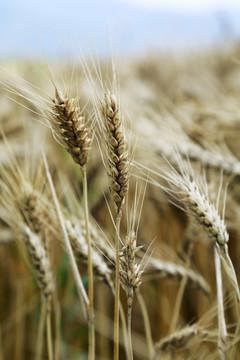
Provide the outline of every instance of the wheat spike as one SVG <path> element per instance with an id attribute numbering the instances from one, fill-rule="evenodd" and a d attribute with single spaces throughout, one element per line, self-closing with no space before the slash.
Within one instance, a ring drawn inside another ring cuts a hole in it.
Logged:
<path id="1" fill-rule="evenodd" d="M 181 265 L 169 261 L 165 261 L 152 257 L 148 260 L 148 265 L 145 270 L 144 274 L 146 278 L 151 277 L 155 278 L 158 277 L 167 277 L 173 279 L 180 280 L 186 276 L 187 276 L 187 282 L 189 285 L 202 290 L 208 296 L 211 292 L 210 287 L 202 276 L 191 269 L 188 269 Z"/>
<path id="2" fill-rule="evenodd" d="M 69 219 L 65 220 L 66 229 L 68 233 L 69 238 L 76 255 L 81 258 L 84 262 L 88 262 L 88 249 L 83 229 L 77 223 L 73 224 Z M 111 276 L 112 272 L 106 263 L 103 257 L 92 247 L 91 252 L 92 252 L 92 256 L 93 270 L 96 276 L 100 278 L 105 280 L 107 284 L 111 285 Z"/>
<path id="3" fill-rule="evenodd" d="M 36 233 L 32 232 L 30 228 L 26 226 L 24 226 L 21 231 L 23 239 L 26 245 L 32 262 L 34 267 L 35 271 L 36 278 L 39 286 L 42 290 L 44 295 L 49 303 L 50 296 L 52 295 L 54 288 L 54 280 L 53 275 L 51 269 L 50 262 L 46 250 L 41 241 L 40 237 Z"/>
<path id="4" fill-rule="evenodd" d="M 136 261 L 135 256 L 137 252 L 141 247 L 137 247 L 136 242 L 136 236 L 134 231 L 130 231 L 132 232 L 126 236 L 124 246 L 121 251 L 120 258 L 120 277 L 123 288 L 127 291 L 130 289 L 135 290 L 139 287 L 142 281 L 141 278 L 143 271 L 141 267 L 141 264 L 137 264 Z"/>
<path id="5" fill-rule="evenodd" d="M 197 222 L 206 230 L 209 237 L 215 242 L 219 244 L 219 246 L 227 251 L 227 244 L 229 240 L 229 235 L 227 231 L 226 226 L 224 220 L 220 216 L 214 204 L 210 201 L 208 196 L 200 187 L 197 181 L 195 179 L 198 177 L 193 177 L 190 169 L 182 169 L 181 174 L 176 171 L 172 170 L 172 173 L 168 173 L 166 177 L 167 181 L 169 182 L 170 188 L 169 192 L 175 196 L 185 207 L 189 214 L 196 218 Z"/>
<path id="6" fill-rule="evenodd" d="M 69 99 L 68 97 L 63 95 L 56 88 L 55 93 L 55 98 L 53 99 L 54 129 L 61 143 L 65 146 L 67 150 L 71 155 L 74 161 L 82 167 L 86 164 L 89 158 L 89 153 L 91 149 L 93 137 L 92 130 L 89 128 L 84 116 L 82 114 L 79 107 L 76 102 L 74 98 Z"/>
<path id="7" fill-rule="evenodd" d="M 120 113 L 119 103 L 118 105 L 117 99 L 114 94 L 109 91 L 105 95 L 104 100 L 101 104 L 101 111 L 107 135 L 106 142 L 107 151 L 108 155 L 108 171 L 110 179 L 110 189 L 113 200 L 118 210 L 122 208 L 123 203 L 128 190 L 129 173 L 128 175 L 129 168 L 128 151 L 127 152 L 126 140 L 122 128 L 122 117 Z"/>
<path id="8" fill-rule="evenodd" d="M 156 353 L 161 352 L 174 352 L 179 349 L 187 345 L 188 342 L 196 338 L 199 338 L 199 341 L 203 342 L 202 341 L 208 334 L 209 333 L 197 325 L 193 325 L 184 328 L 175 332 L 169 336 L 166 337 L 162 339 L 155 345 L 155 349 Z"/>

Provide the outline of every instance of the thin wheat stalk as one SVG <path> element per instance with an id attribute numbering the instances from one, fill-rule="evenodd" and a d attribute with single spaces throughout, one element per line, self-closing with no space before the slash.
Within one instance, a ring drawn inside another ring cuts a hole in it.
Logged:
<path id="1" fill-rule="evenodd" d="M 89 223 L 88 203 L 88 199 L 87 180 L 87 176 L 86 163 L 83 167 L 83 184 L 84 206 L 85 225 L 86 231 L 86 236 L 88 247 L 88 287 L 89 309 L 89 359 L 94 360 L 95 358 L 95 326 L 94 303 L 94 298 L 93 275 L 92 250 Z"/>
<path id="2" fill-rule="evenodd" d="M 61 351 L 60 346 L 61 348 L 61 311 L 59 302 L 57 294 L 57 292 L 55 291 L 53 299 L 54 303 L 55 317 L 55 339 L 54 343 L 55 355 L 55 360 L 60 360 L 60 355 Z"/>
<path id="3" fill-rule="evenodd" d="M 46 316 L 46 303 L 44 298 L 42 298 L 41 303 L 41 309 L 39 323 L 37 339 L 36 350 L 36 355 L 35 359 L 38 360 L 40 360 L 42 356 L 43 340 L 43 336 L 45 324 Z"/>
<path id="4" fill-rule="evenodd" d="M 52 336 L 51 319 L 51 313 L 49 309 L 47 309 L 46 319 L 46 323 L 47 339 L 48 354 L 48 358 L 49 360 L 53 360 L 53 349 Z"/>
<path id="5" fill-rule="evenodd" d="M 144 300 L 143 297 L 140 292 L 139 288 L 138 288 L 135 293 L 141 308 L 142 316 L 143 314 L 144 325 L 146 336 L 148 347 L 149 359 L 152 359 L 154 355 L 154 348 L 151 330 L 150 320 L 148 314 L 147 308 Z"/>
<path id="6" fill-rule="evenodd" d="M 115 269 L 115 294 L 114 315 L 114 360 L 118 360 L 119 358 L 119 312 L 120 290 L 120 260 L 119 253 L 120 249 L 119 245 L 120 231 L 120 224 L 122 216 L 122 211 L 118 211 L 116 219 L 116 223 L 115 225 L 116 229 L 115 236 L 115 248 L 116 252 Z"/>
<path id="7" fill-rule="evenodd" d="M 4 360 L 3 345 L 2 334 L 1 325 L 0 327 L 0 360 Z"/>
<path id="8" fill-rule="evenodd" d="M 180 310 L 183 298 L 183 297 L 187 282 L 187 271 L 185 275 L 183 278 L 182 278 L 179 290 L 177 296 L 173 312 L 172 320 L 170 326 L 170 330 L 169 332 L 170 334 L 174 332 L 177 326 L 178 319 L 180 314 Z M 188 250 L 187 257 L 186 265 L 186 269 L 189 269 L 190 263 L 190 257 L 192 253 L 193 248 L 193 244 L 192 242 Z"/>
<path id="9" fill-rule="evenodd" d="M 121 251 L 120 260 L 120 282 L 123 287 L 125 291 L 127 296 L 128 312 L 127 316 L 128 322 L 128 335 L 130 346 L 131 355 L 131 359 L 133 359 L 132 347 L 131 332 L 132 308 L 134 292 L 140 285 L 142 281 L 141 276 L 143 272 L 141 265 L 136 263 L 135 256 L 140 247 L 137 247 L 136 240 L 136 235 L 134 231 L 131 231 L 125 238 L 124 245 Z"/>
<path id="10" fill-rule="evenodd" d="M 217 248 L 215 245 L 214 250 L 215 269 L 216 273 L 217 292 L 218 312 L 218 323 L 219 327 L 218 342 L 219 355 L 221 360 L 225 360 L 226 358 L 225 351 L 226 347 L 227 335 L 226 323 L 224 314 L 223 295 L 221 266 L 221 259 Z"/>
<path id="11" fill-rule="evenodd" d="M 74 161 L 79 165 L 82 172 L 83 178 L 84 215 L 85 217 L 86 236 L 88 247 L 88 294 L 89 304 L 88 309 L 89 331 L 89 359 L 95 360 L 95 341 L 94 308 L 94 303 L 93 270 L 92 266 L 91 245 L 88 208 L 87 187 L 87 170 L 86 165 L 89 158 L 89 154 L 91 149 L 93 137 L 92 130 L 89 126 L 76 103 L 75 99 L 68 99 L 68 97 L 61 94 L 56 87 L 55 92 L 54 106 L 53 109 L 55 120 L 55 129 L 60 139 L 65 145 L 67 150 L 71 155 Z"/>
<path id="12" fill-rule="evenodd" d="M 63 234 L 63 237 L 67 252 L 69 256 L 70 262 L 77 288 L 80 299 L 82 303 L 85 317 L 86 317 L 86 313 L 88 308 L 89 303 L 87 294 L 83 285 L 81 277 L 77 266 L 75 260 L 74 256 L 69 239 L 64 222 L 64 220 L 54 187 L 53 181 L 50 173 L 46 157 L 44 153 L 43 154 L 43 159 L 46 172 L 52 194 L 53 199 L 56 209 L 60 223 Z"/>
<path id="13" fill-rule="evenodd" d="M 24 319 L 21 321 L 18 320 L 21 315 L 20 312 L 22 302 L 23 304 L 24 298 L 23 283 L 18 278 L 16 288 L 16 292 L 17 291 L 15 299 L 16 303 L 15 304 L 15 308 L 17 309 L 16 314 L 16 325 L 17 323 L 15 334 L 15 340 L 14 359 L 17 360 L 23 360 L 23 352 L 24 336 L 24 332 L 23 330 L 25 326 L 24 325 Z"/>
<path id="14" fill-rule="evenodd" d="M 128 189 L 129 173 L 129 167 L 128 152 L 126 146 L 126 140 L 122 129 L 123 123 L 119 105 L 114 94 L 109 91 L 105 94 L 104 100 L 101 104 L 101 112 L 105 129 L 106 146 L 108 159 L 108 172 L 110 179 L 110 189 L 113 201 L 116 207 L 115 236 L 115 243 L 116 259 L 115 264 L 116 268 L 115 277 L 115 294 L 114 317 L 114 360 L 119 360 L 119 308 L 120 286 L 120 279 L 119 275 L 120 267 L 119 260 L 120 262 L 119 254 L 120 224 L 122 216 L 122 208 Z"/>

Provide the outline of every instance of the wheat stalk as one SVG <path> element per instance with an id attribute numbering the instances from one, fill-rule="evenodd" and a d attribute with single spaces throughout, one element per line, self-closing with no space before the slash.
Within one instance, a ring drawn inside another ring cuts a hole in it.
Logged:
<path id="1" fill-rule="evenodd" d="M 89 305 L 88 309 L 89 317 L 89 358 L 94 360 L 95 356 L 95 351 L 94 306 L 93 302 L 94 298 L 93 277 L 93 267 L 92 262 L 91 247 L 89 223 L 88 202 L 87 193 L 88 195 L 87 182 L 87 172 L 86 165 L 89 158 L 89 154 L 92 146 L 93 134 L 92 130 L 89 126 L 76 103 L 75 99 L 70 99 L 66 96 L 63 96 L 55 87 L 55 96 L 53 110 L 55 120 L 54 124 L 55 130 L 61 143 L 65 144 L 67 150 L 71 155 L 73 159 L 81 168 L 83 176 L 83 185 L 84 207 L 86 234 L 88 249 L 88 279 L 89 283 L 88 290 Z"/>
<path id="2" fill-rule="evenodd" d="M 129 166 L 128 153 L 126 145 L 126 140 L 122 129 L 123 125 L 122 117 L 117 99 L 115 95 L 109 91 L 105 93 L 104 101 L 101 104 L 101 112 L 105 129 L 105 135 L 108 163 L 108 168 L 107 168 L 110 180 L 110 190 L 115 207 L 116 205 L 115 242 L 116 259 L 115 292 L 114 329 L 114 360 L 119 360 L 119 308 L 120 286 L 120 282 L 119 273 L 120 269 L 119 258 L 119 252 L 120 224 L 122 216 L 122 207 L 128 190 L 129 174 Z"/>
<path id="3" fill-rule="evenodd" d="M 130 347 L 130 351 L 131 359 L 133 359 L 132 349 L 131 330 L 132 308 L 134 292 L 140 285 L 142 281 L 141 276 L 144 270 L 141 268 L 141 264 L 137 264 L 136 261 L 135 256 L 140 247 L 137 247 L 136 233 L 132 230 L 125 238 L 124 245 L 121 251 L 120 258 L 120 282 L 125 290 L 127 297 L 127 301 L 128 311 L 127 315 L 128 321 L 128 335 Z"/>

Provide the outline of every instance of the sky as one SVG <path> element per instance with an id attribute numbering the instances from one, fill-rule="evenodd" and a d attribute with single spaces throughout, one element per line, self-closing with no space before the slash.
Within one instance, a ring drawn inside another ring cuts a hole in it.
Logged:
<path id="1" fill-rule="evenodd" d="M 181 12 L 207 11 L 212 10 L 220 10 L 218 9 L 227 10 L 232 10 L 240 8 L 240 4 L 239 0 L 228 0 L 230 1 L 222 0 L 166 0 L 121 0 L 130 4 L 134 4 L 138 6 L 144 7 L 146 9 L 150 9 L 171 10 Z"/>
<path id="2" fill-rule="evenodd" d="M 0 58 L 11 58 L 15 57 L 28 58 L 44 57 L 44 53 L 49 57 L 57 58 L 84 51 L 89 48 L 94 49 L 101 56 L 110 55 L 112 46 L 119 54 L 128 55 L 142 54 L 152 51 L 160 50 L 197 49 L 204 46 L 212 46 L 213 44 L 228 43 L 229 39 L 240 40 L 240 0 L 207 0 L 81 0 L 0 0 Z"/>

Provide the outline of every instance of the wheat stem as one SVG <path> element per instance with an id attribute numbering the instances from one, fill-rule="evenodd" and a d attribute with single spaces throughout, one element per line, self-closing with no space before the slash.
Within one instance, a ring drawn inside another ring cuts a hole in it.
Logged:
<path id="1" fill-rule="evenodd" d="M 115 242 L 116 260 L 115 281 L 115 293 L 114 314 L 114 360 L 118 360 L 119 358 L 119 311 L 120 289 L 120 261 L 119 246 L 120 228 L 120 224 L 122 216 L 122 212 L 120 208 L 117 213 L 116 220 Z"/>
<path id="2" fill-rule="evenodd" d="M 0 328 L 0 360 L 4 360 L 3 349 L 3 343 L 2 336 L 1 325 Z"/>
<path id="3" fill-rule="evenodd" d="M 128 327 L 128 339 L 129 345 L 130 359 L 133 360 L 132 340 L 131 332 L 131 328 L 132 312 L 133 292 L 133 287 L 129 287 L 127 290 L 127 301 L 128 311 L 127 315 Z"/>
<path id="4" fill-rule="evenodd" d="M 180 310 L 184 293 L 186 286 L 188 278 L 187 272 L 186 270 L 186 274 L 184 276 L 181 281 L 180 286 L 174 308 L 173 315 L 170 327 L 170 334 L 174 332 L 176 330 L 177 326 L 178 318 L 179 318 Z M 187 270 L 189 269 L 190 265 L 190 256 L 192 252 L 193 247 L 193 243 L 191 243 L 191 245 L 188 250 L 188 255 L 186 263 L 186 269 Z"/>
<path id="5" fill-rule="evenodd" d="M 39 322 L 38 332 L 36 350 L 36 360 L 40 360 L 42 356 L 43 340 L 43 336 L 45 324 L 46 316 L 46 302 L 44 298 L 42 296 L 41 305 L 41 310 Z"/>
<path id="6" fill-rule="evenodd" d="M 94 299 L 93 276 L 93 269 L 91 251 L 91 242 L 89 226 L 88 200 L 87 179 L 87 173 L 86 166 L 84 164 L 82 174 L 83 172 L 83 187 L 84 205 L 85 223 L 86 233 L 86 237 L 88 248 L 88 292 L 89 304 L 88 311 L 89 319 L 88 317 L 89 325 L 89 352 L 89 359 L 94 360 L 95 358 L 95 327 L 94 302 L 93 304 Z"/>
<path id="7" fill-rule="evenodd" d="M 82 281 L 76 262 L 74 256 L 66 229 L 63 217 L 57 197 L 54 186 L 53 182 L 49 169 L 45 153 L 42 153 L 45 168 L 50 187 L 52 194 L 53 199 L 59 219 L 62 230 L 64 236 L 63 237 L 67 251 L 67 252 L 69 256 L 70 262 L 79 296 L 82 303 L 85 317 L 86 319 L 87 310 L 89 301 L 84 287 Z"/>
<path id="8" fill-rule="evenodd" d="M 51 314 L 50 309 L 47 309 L 46 320 L 47 339 L 48 355 L 48 360 L 53 360 L 53 352 L 52 337 L 51 320 Z M 47 303 L 46 305 L 48 306 Z"/>
<path id="9" fill-rule="evenodd" d="M 60 358 L 60 354 L 61 348 L 60 350 L 61 344 L 61 313 L 59 301 L 57 295 L 57 291 L 55 291 L 53 298 L 54 302 L 55 318 L 55 339 L 54 343 L 55 353 L 55 360 L 59 360 Z"/>
<path id="10" fill-rule="evenodd" d="M 151 329 L 150 321 L 146 305 L 143 297 L 138 287 L 135 292 L 136 295 L 140 306 L 143 318 L 145 331 L 147 343 L 148 347 L 149 359 L 152 359 L 154 355 L 154 348 L 152 336 Z"/>
<path id="11" fill-rule="evenodd" d="M 22 360 L 23 358 L 23 354 L 24 334 L 24 319 L 21 319 L 20 311 L 21 307 L 21 305 L 24 301 L 23 296 L 24 296 L 23 285 L 20 280 L 18 280 L 17 285 L 16 301 L 16 305 L 15 305 L 17 310 L 16 313 L 16 323 L 15 344 L 15 355 L 14 359 L 17 360 Z"/>
<path id="12" fill-rule="evenodd" d="M 225 318 L 224 314 L 223 295 L 222 282 L 221 263 L 221 259 L 217 248 L 215 245 L 214 250 L 215 269 L 216 273 L 217 292 L 218 310 L 218 322 L 219 326 L 218 343 L 219 355 L 221 360 L 225 360 L 226 359 L 225 354 L 226 342 L 227 336 L 227 332 Z"/>

